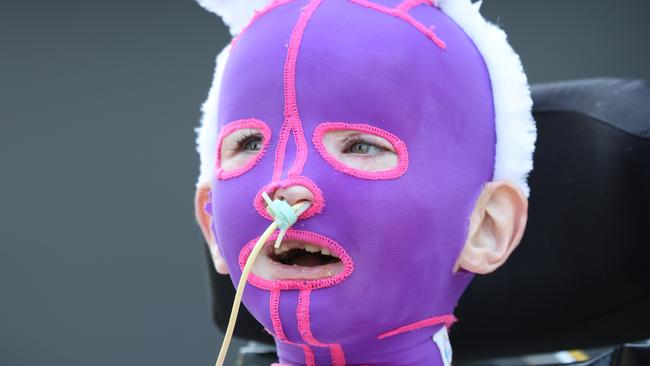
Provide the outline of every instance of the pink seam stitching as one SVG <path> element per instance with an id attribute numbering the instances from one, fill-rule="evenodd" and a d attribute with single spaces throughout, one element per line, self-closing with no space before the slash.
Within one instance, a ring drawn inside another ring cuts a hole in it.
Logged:
<path id="1" fill-rule="evenodd" d="M 308 345 L 301 345 L 301 348 L 302 346 L 305 357 L 305 361 L 307 366 L 314 366 L 316 365 L 314 353 Z"/>
<path id="2" fill-rule="evenodd" d="M 266 210 L 266 203 L 262 197 L 262 193 L 265 192 L 272 197 L 274 192 L 279 188 L 285 188 L 296 185 L 301 185 L 310 190 L 314 197 L 311 207 L 300 216 L 299 219 L 306 219 L 321 213 L 324 209 L 325 203 L 322 192 L 312 180 L 304 176 L 300 176 L 296 177 L 291 177 L 278 182 L 273 182 L 263 187 L 257 194 L 253 205 L 258 213 L 263 217 L 273 222 L 273 219 Z"/>
<path id="3" fill-rule="evenodd" d="M 303 351 L 306 366 L 316 366 L 315 358 L 314 354 L 312 350 L 308 345 L 304 344 L 299 344 L 288 341 L 282 341 L 287 344 L 300 347 Z"/>
<path id="4" fill-rule="evenodd" d="M 280 290 L 272 290 L 270 294 L 270 301 L 269 305 L 270 313 L 271 318 L 275 334 L 278 340 L 284 343 L 295 346 L 299 346 L 303 351 L 305 357 L 305 361 L 306 365 L 311 366 L 315 366 L 315 358 L 313 352 L 307 345 L 294 343 L 288 340 L 283 330 L 279 312 Z"/>
<path id="5" fill-rule="evenodd" d="M 353 3 L 396 17 L 403 20 L 407 22 L 413 26 L 422 33 L 434 42 L 438 47 L 442 49 L 446 49 L 446 45 L 444 41 L 439 38 L 433 31 L 422 24 L 408 14 L 407 12 L 400 9 L 396 9 L 390 8 L 364 0 L 348 0 Z"/>
<path id="6" fill-rule="evenodd" d="M 287 341 L 287 338 L 283 330 L 283 329 L 279 313 L 280 290 L 272 290 L 270 294 L 270 301 L 269 306 L 272 323 L 274 329 L 275 335 L 280 341 Z"/>
<path id="7" fill-rule="evenodd" d="M 311 331 L 310 322 L 310 311 L 309 313 L 311 289 L 300 290 L 297 311 L 298 328 L 302 339 L 310 345 L 321 347 L 326 347 L 329 349 L 333 366 L 345 366 L 345 356 L 341 344 L 325 344 L 315 339 Z"/>
<path id="8" fill-rule="evenodd" d="M 434 4 L 433 0 L 404 0 L 403 2 L 398 5 L 395 9 L 407 12 L 413 8 L 420 5 L 428 5 L 433 6 L 438 4 Z"/>
<path id="9" fill-rule="evenodd" d="M 330 164 L 335 169 L 344 173 L 361 178 L 371 180 L 385 180 L 397 178 L 401 176 L 408 170 L 409 160 L 408 151 L 404 142 L 396 136 L 391 133 L 377 127 L 366 124 L 355 124 L 340 122 L 325 122 L 316 127 L 313 137 L 313 142 L 317 150 L 326 162 Z M 395 149 L 398 156 L 398 164 L 395 168 L 388 170 L 371 172 L 350 167 L 342 163 L 330 154 L 323 142 L 325 134 L 337 130 L 355 130 L 376 135 L 389 141 Z"/>
<path id="10" fill-rule="evenodd" d="M 336 366 L 340 365 L 341 366 L 345 366 L 346 362 L 345 359 L 345 355 L 342 346 L 339 344 L 333 344 L 331 345 L 330 346 L 330 352 L 333 364 Z"/>
<path id="11" fill-rule="evenodd" d="M 217 179 L 224 180 L 239 176 L 245 173 L 258 163 L 262 158 L 269 146 L 271 137 L 271 130 L 262 120 L 252 118 L 233 121 L 225 126 L 224 126 L 217 139 L 216 166 L 215 172 Z M 224 171 L 221 167 L 221 149 L 224 138 L 234 132 L 234 131 L 246 128 L 258 128 L 263 137 L 263 147 L 254 159 L 250 159 L 243 167 L 230 171 Z"/>
<path id="12" fill-rule="evenodd" d="M 297 309 L 297 313 L 298 327 L 300 334 L 301 338 L 310 345 L 320 347 L 328 347 L 328 344 L 324 344 L 315 339 L 311 332 L 310 325 L 309 312 L 310 298 L 311 290 L 307 289 L 300 291 Z"/>
<path id="13" fill-rule="evenodd" d="M 382 334 L 377 337 L 377 339 L 382 339 L 394 336 L 403 333 L 427 327 L 443 324 L 449 329 L 457 320 L 455 316 L 451 314 L 447 314 L 449 315 L 438 316 L 423 320 L 403 326 L 391 331 Z"/>
<path id="14" fill-rule="evenodd" d="M 312 350 L 308 345 L 295 343 L 288 340 L 283 340 L 277 339 L 280 341 L 289 345 L 300 347 L 303 351 L 303 352 L 305 359 L 306 366 L 315 366 L 315 358 L 314 354 Z"/>
<path id="15" fill-rule="evenodd" d="M 254 15 L 248 24 L 244 28 L 240 34 L 233 38 L 231 45 L 231 52 L 234 47 L 239 41 L 242 36 L 249 28 L 249 27 L 261 17 L 269 12 L 274 9 L 281 6 L 290 3 L 296 0 L 275 0 L 265 7 L 258 11 L 255 11 Z"/>
<path id="16" fill-rule="evenodd" d="M 316 289 L 334 286 L 340 283 L 352 274 L 354 267 L 352 259 L 339 244 L 328 237 L 307 231 L 289 229 L 286 234 L 285 239 L 301 240 L 317 244 L 328 249 L 339 257 L 344 267 L 343 271 L 335 276 L 330 278 L 317 280 L 267 280 L 250 273 L 248 280 L 250 284 L 261 289 L 268 290 L 296 290 Z M 239 260 L 240 269 L 243 270 L 246 262 L 256 242 L 259 237 L 248 242 L 240 251 Z M 277 238 L 278 232 L 276 231 L 269 239 L 270 244 Z"/>
<path id="17" fill-rule="evenodd" d="M 300 347 L 303 351 L 306 366 L 316 366 L 314 354 L 312 350 L 308 345 L 304 344 L 299 344 L 291 342 L 287 340 L 284 341 L 280 340 L 281 342 L 294 346 Z"/>
<path id="18" fill-rule="evenodd" d="M 293 165 L 289 171 L 287 176 L 292 177 L 299 176 L 301 173 L 307 159 L 308 149 L 302 126 L 300 119 L 295 119 L 293 122 L 294 139 L 297 147 L 296 152 L 296 157 Z"/>
<path id="19" fill-rule="evenodd" d="M 282 173 L 283 161 L 286 151 L 288 134 L 293 130 L 296 147 L 296 155 L 293 164 L 288 173 L 289 176 L 299 176 L 307 159 L 308 150 L 299 114 L 296 93 L 296 68 L 299 50 L 302 40 L 303 35 L 309 20 L 320 4 L 323 0 L 312 0 L 303 10 L 292 32 L 289 43 L 287 57 L 285 61 L 284 74 L 284 87 L 285 107 L 284 116 L 285 120 L 281 130 L 280 142 L 276 151 L 274 166 L 273 181 L 279 180 Z"/>
<path id="20" fill-rule="evenodd" d="M 292 129 L 290 124 L 286 120 L 282 125 L 279 137 L 278 145 L 276 149 L 274 163 L 274 170 L 272 178 L 272 181 L 276 181 L 279 180 L 283 169 L 284 158 L 289 135 Z"/>
<path id="21" fill-rule="evenodd" d="M 298 55 L 304 32 L 311 17 L 323 0 L 311 0 L 304 10 L 293 31 L 289 44 L 287 57 L 285 65 L 285 118 L 292 124 L 296 146 L 296 156 L 292 167 L 289 172 L 289 176 L 295 176 L 300 174 L 306 161 L 308 152 L 306 140 L 304 134 L 298 109 L 296 91 L 296 72 Z"/>

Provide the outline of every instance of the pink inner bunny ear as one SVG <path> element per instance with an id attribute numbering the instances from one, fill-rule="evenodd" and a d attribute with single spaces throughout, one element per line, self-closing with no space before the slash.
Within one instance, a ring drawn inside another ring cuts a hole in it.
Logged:
<path id="1" fill-rule="evenodd" d="M 238 35 L 250 21 L 253 17 L 255 12 L 260 10 L 273 2 L 273 0 L 196 0 L 199 4 L 207 10 L 220 16 L 224 22 L 230 29 L 230 33 L 234 36 Z"/>

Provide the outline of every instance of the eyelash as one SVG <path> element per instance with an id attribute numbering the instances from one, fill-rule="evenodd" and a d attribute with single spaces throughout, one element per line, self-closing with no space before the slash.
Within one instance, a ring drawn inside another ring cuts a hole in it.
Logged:
<path id="1" fill-rule="evenodd" d="M 242 151 L 246 145 L 254 139 L 258 139 L 261 143 L 262 139 L 262 138 L 261 134 L 248 131 L 245 131 L 241 136 L 237 137 L 235 141 L 236 147 L 236 151 Z"/>
<path id="2" fill-rule="evenodd" d="M 345 143 L 345 147 L 343 149 L 343 153 L 351 153 L 351 150 L 354 145 L 359 143 L 366 144 L 372 147 L 374 147 L 382 151 L 392 151 L 387 148 L 374 143 L 367 140 L 359 136 L 353 136 L 346 139 Z M 240 136 L 235 139 L 236 151 L 240 151 L 244 150 L 245 146 L 249 143 L 255 139 L 262 140 L 262 136 L 258 133 L 247 131 Z"/>
<path id="3" fill-rule="evenodd" d="M 376 148 L 382 151 L 391 151 L 391 150 L 382 146 L 376 144 L 367 140 L 366 140 L 359 136 L 353 136 L 348 138 L 347 138 L 345 142 L 345 146 L 343 150 L 343 153 L 350 153 L 351 148 L 355 145 L 355 144 L 360 143 L 366 144 Z"/>

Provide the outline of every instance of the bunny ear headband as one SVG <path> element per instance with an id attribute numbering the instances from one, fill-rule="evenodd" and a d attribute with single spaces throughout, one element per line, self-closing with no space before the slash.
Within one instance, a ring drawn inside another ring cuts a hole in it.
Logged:
<path id="1" fill-rule="evenodd" d="M 532 116 L 532 102 L 528 83 L 519 57 L 507 42 L 507 36 L 501 29 L 485 20 L 479 12 L 481 2 L 473 3 L 469 0 L 439 0 L 434 4 L 461 27 L 473 42 L 481 54 L 489 71 L 494 101 L 496 133 L 497 139 L 494 173 L 493 180 L 508 180 L 517 184 L 528 197 L 529 193 L 527 178 L 532 168 L 536 134 L 535 122 Z M 197 128 L 197 147 L 201 160 L 200 174 L 198 184 L 210 182 L 214 168 L 217 137 L 217 108 L 222 75 L 229 55 L 229 45 L 218 56 L 212 87 L 202 108 L 203 114 L 201 126 Z M 239 35 L 258 12 L 265 8 L 295 0 L 197 0 L 200 5 L 221 17 L 233 36 Z"/>

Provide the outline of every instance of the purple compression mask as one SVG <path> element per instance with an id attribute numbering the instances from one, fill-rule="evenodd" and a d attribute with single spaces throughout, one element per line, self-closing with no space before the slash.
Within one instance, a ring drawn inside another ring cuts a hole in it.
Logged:
<path id="1" fill-rule="evenodd" d="M 454 322 L 453 312 L 459 298 L 470 281 L 472 274 L 452 272 L 466 238 L 471 211 L 484 184 L 493 178 L 495 150 L 495 119 L 490 80 L 483 58 L 461 28 L 435 6 L 417 3 L 411 8 L 395 0 L 300 0 L 279 2 L 256 17 L 233 46 L 222 80 L 218 113 L 220 139 L 242 128 L 259 132 L 263 147 L 241 169 L 227 171 L 217 162 L 211 198 L 214 234 L 236 284 L 253 243 L 271 222 L 262 207 L 261 192 L 301 185 L 313 194 L 312 206 L 288 232 L 286 241 L 324 247 L 340 259 L 339 270 L 328 278 L 275 280 L 252 274 L 244 295 L 244 304 L 275 338 L 281 363 L 293 365 L 442 365 L 440 351 L 431 335 Z M 389 169 L 374 171 L 349 165 L 337 155 L 323 143 L 328 133 L 351 131 L 378 137 L 388 142 L 397 159 Z M 269 256 L 272 248 L 260 254 Z"/>

